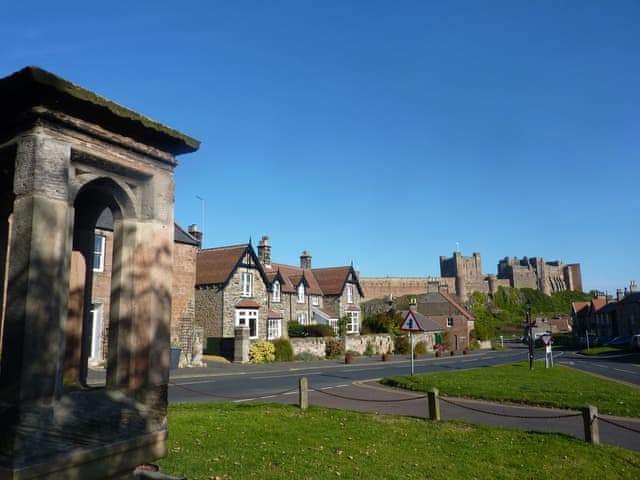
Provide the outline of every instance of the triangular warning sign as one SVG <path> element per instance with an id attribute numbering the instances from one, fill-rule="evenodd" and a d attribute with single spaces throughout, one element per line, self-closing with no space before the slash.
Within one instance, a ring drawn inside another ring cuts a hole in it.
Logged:
<path id="1" fill-rule="evenodd" d="M 400 330 L 413 332 L 416 331 L 422 331 L 424 330 L 417 319 L 414 312 L 410 310 L 407 313 L 401 325 L 400 326 Z"/>

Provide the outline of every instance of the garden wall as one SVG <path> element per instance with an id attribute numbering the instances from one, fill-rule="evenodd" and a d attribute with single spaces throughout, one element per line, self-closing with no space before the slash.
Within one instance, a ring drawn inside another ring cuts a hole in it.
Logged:
<path id="1" fill-rule="evenodd" d="M 370 335 L 350 335 L 346 337 L 346 346 L 345 351 L 351 351 L 361 355 L 366 353 L 370 344 L 369 351 L 374 354 L 379 354 L 393 352 L 394 344 L 394 337 L 389 334 L 374 334 Z M 308 353 L 320 357 L 325 357 L 326 339 L 335 337 L 314 337 L 312 338 L 290 338 L 294 355 Z M 423 341 L 427 343 L 427 350 L 432 352 L 434 343 L 434 335 L 430 333 L 420 333 L 414 335 L 414 340 L 415 344 Z"/>

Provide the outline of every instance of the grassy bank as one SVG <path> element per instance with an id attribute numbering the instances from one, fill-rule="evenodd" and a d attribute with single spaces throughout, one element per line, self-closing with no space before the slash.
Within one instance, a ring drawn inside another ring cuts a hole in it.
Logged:
<path id="1" fill-rule="evenodd" d="M 172 404 L 169 410 L 169 456 L 160 462 L 164 473 L 199 480 L 360 478 L 365 479 L 442 479 L 463 478 L 474 479 L 517 478 L 546 479 L 567 478 L 600 479 L 604 478 L 635 479 L 640 475 L 640 454 L 612 447 L 591 445 L 565 435 L 532 433 L 452 422 L 433 423 L 419 419 L 376 415 L 312 407 L 304 412 L 293 406 L 270 404 L 216 404 Z"/>
<path id="2" fill-rule="evenodd" d="M 579 409 L 588 404 L 595 405 L 601 413 L 615 415 L 636 417 L 640 416 L 640 389 L 596 377 L 570 368 L 557 365 L 546 370 L 538 361 L 533 371 L 529 370 L 528 361 L 514 364 L 450 372 L 443 372 L 411 376 L 403 376 L 384 379 L 383 384 L 424 392 L 436 387 L 442 395 L 519 403 L 560 408 Z"/>

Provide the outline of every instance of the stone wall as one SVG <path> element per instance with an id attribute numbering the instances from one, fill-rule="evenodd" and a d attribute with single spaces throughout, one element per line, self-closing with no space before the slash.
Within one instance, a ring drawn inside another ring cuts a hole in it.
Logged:
<path id="1" fill-rule="evenodd" d="M 173 261 L 173 279 L 172 302 L 171 329 L 171 342 L 181 342 L 181 331 L 185 323 L 193 323 L 195 320 L 195 287 L 197 246 L 174 242 Z"/>
<path id="2" fill-rule="evenodd" d="M 377 334 L 373 335 L 350 335 L 346 337 L 346 346 L 345 351 L 352 351 L 362 355 L 367 351 L 368 344 L 371 346 L 371 351 L 376 355 L 393 351 L 394 345 L 394 337 L 389 334 Z M 326 350 L 326 342 L 327 338 L 336 339 L 333 337 L 316 337 L 312 338 L 294 338 L 290 339 L 294 354 L 309 353 L 316 356 L 324 358 Z M 420 333 L 414 335 L 414 340 L 415 344 L 423 341 L 427 343 L 428 351 L 433 350 L 434 342 L 434 335 L 430 333 Z"/>
<path id="3" fill-rule="evenodd" d="M 195 324 L 203 329 L 205 341 L 207 337 L 222 337 L 222 329 L 223 291 L 219 288 L 215 286 L 208 286 L 204 287 L 200 286 L 195 290 Z"/>
<path id="4" fill-rule="evenodd" d="M 455 293 L 455 278 L 431 277 L 372 277 L 370 278 L 360 278 L 360 284 L 363 289 L 366 300 L 377 299 L 383 299 L 387 297 L 391 294 L 395 297 L 400 297 L 406 295 L 417 295 L 427 293 L 428 289 L 428 283 L 437 281 L 439 284 L 447 286 L 449 292 Z"/>

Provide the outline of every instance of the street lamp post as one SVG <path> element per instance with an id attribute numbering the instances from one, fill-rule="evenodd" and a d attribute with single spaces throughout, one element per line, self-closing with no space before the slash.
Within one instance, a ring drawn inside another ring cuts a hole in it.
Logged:
<path id="1" fill-rule="evenodd" d="M 533 370 L 534 364 L 534 348 L 533 327 L 536 327 L 535 321 L 532 321 L 531 316 L 531 303 L 527 301 L 526 312 L 526 326 L 528 333 L 529 358 L 530 370 Z"/>

